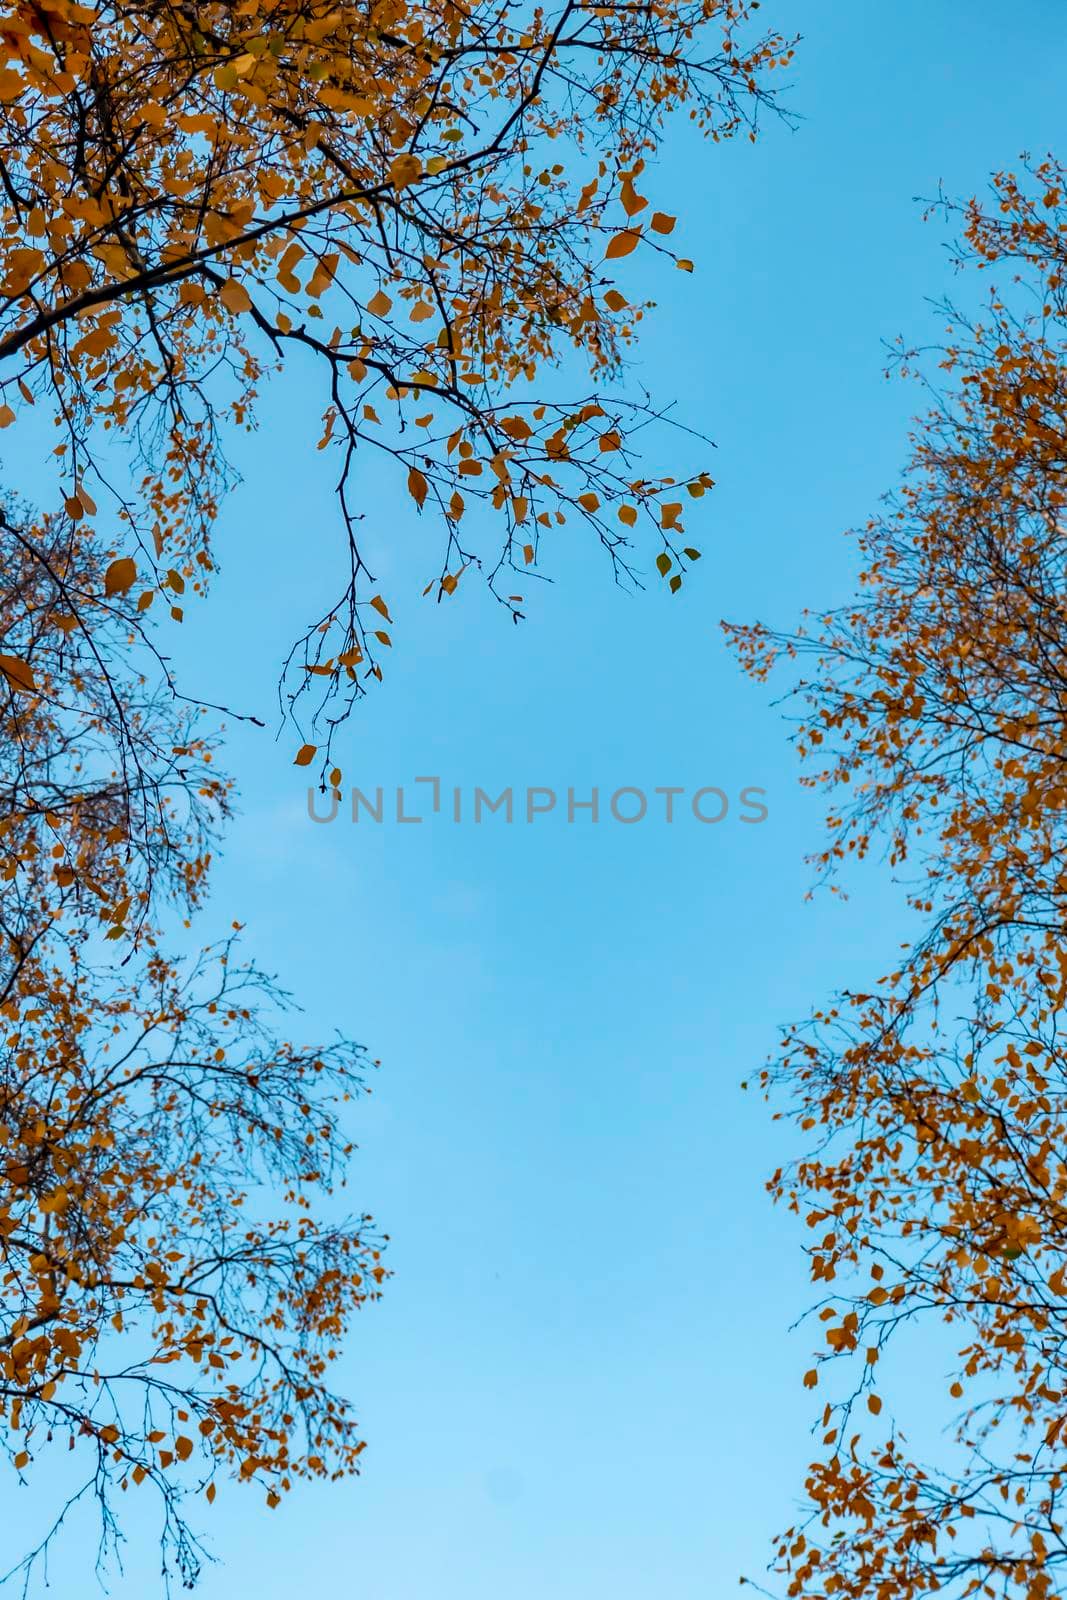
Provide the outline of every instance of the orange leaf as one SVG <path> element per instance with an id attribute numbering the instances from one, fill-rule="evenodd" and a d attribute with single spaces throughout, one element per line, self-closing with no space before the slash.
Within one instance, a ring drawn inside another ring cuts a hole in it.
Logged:
<path id="1" fill-rule="evenodd" d="M 420 510 L 423 506 L 427 497 L 428 485 L 425 477 L 417 468 L 411 468 L 408 477 L 408 490 Z"/>
<path id="2" fill-rule="evenodd" d="M 423 168 L 421 159 L 416 155 L 410 152 L 406 152 L 395 157 L 390 166 L 390 178 L 395 188 L 399 190 L 410 185 L 418 180 L 422 176 Z"/>
<path id="3" fill-rule="evenodd" d="M 662 234 L 670 234 L 676 225 L 677 218 L 661 212 L 655 212 L 652 217 L 650 225 L 653 231 Z"/>
<path id="4" fill-rule="evenodd" d="M 633 216 L 645 207 L 648 203 L 647 199 L 636 192 L 631 181 L 627 178 L 622 185 L 620 195 L 622 205 L 628 216 Z"/>
<path id="5" fill-rule="evenodd" d="M 252 301 L 246 289 L 237 279 L 229 278 L 219 291 L 219 298 L 229 311 L 235 314 L 249 311 L 252 306 Z"/>
<path id="6" fill-rule="evenodd" d="M 111 562 L 105 574 L 105 594 L 109 596 L 127 592 L 136 579 L 138 571 L 132 558 L 124 557 Z"/>
<path id="7" fill-rule="evenodd" d="M 0 655 L 0 671 L 4 676 L 12 689 L 30 692 L 37 687 L 31 666 L 21 658 L 7 655 Z"/>
<path id="8" fill-rule="evenodd" d="M 295 757 L 294 764 L 300 766 L 306 766 L 310 764 L 316 753 L 317 747 L 310 744 L 305 744 L 300 749 Z"/>
<path id="9" fill-rule="evenodd" d="M 617 259 L 628 255 L 635 249 L 641 237 L 640 230 L 626 230 L 614 235 L 609 242 L 605 254 L 605 259 Z"/>

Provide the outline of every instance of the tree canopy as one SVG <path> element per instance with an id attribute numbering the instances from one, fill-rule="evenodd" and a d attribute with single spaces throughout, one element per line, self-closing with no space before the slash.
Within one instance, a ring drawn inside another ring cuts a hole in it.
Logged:
<path id="1" fill-rule="evenodd" d="M 805 1513 L 784 1535 L 777 1554 L 791 1594 L 903 1600 L 934 1592 L 1047 1600 L 1062 1591 L 1067 1545 L 1063 1499 L 1067 1470 L 1067 1060 L 1062 1029 L 1067 992 L 1067 833 L 1067 172 L 1052 160 L 996 178 L 991 201 L 949 208 L 962 222 L 960 262 L 998 277 L 979 321 L 958 313 L 900 490 L 858 536 L 864 571 L 855 600 L 789 634 L 762 627 L 730 627 L 746 667 L 761 678 L 782 660 L 791 663 L 800 710 L 796 740 L 811 783 L 831 795 L 827 843 L 817 861 L 827 875 L 880 846 L 907 884 L 917 929 L 890 972 L 825 1004 L 788 1033 L 763 1083 L 786 1100 L 812 1150 L 770 1185 L 818 1236 L 808 1248 L 823 1347 L 805 1382 L 819 1388 L 842 1363 L 850 1375 L 822 1415 L 824 1451 L 808 1470 Z M 948 1439 L 916 1451 L 886 1407 L 894 1397 L 904 1412 L 929 1348 L 952 1364 L 943 1385 Z"/>
<path id="2" fill-rule="evenodd" d="M 191 957 L 178 927 L 201 904 L 231 800 L 209 706 L 172 679 L 164 640 L 216 570 L 213 530 L 228 483 L 227 438 L 251 424 L 259 391 L 297 355 L 312 360 L 323 384 L 322 450 L 333 453 L 348 580 L 283 666 L 283 707 L 299 729 L 296 761 L 338 787 L 335 730 L 381 668 L 390 614 L 361 539 L 360 463 L 380 450 L 398 469 L 397 490 L 442 531 L 428 592 L 447 597 L 473 568 L 516 620 L 523 613 L 516 575 L 539 569 L 550 531 L 570 517 L 602 543 L 616 574 L 635 573 L 640 539 L 673 590 L 698 552 L 683 542 L 682 508 L 712 484 L 705 470 L 639 465 L 633 440 L 660 408 L 610 392 L 646 309 L 613 283 L 616 264 L 640 249 L 689 272 L 673 247 L 677 219 L 655 208 L 649 165 L 676 110 L 715 141 L 754 132 L 792 46 L 755 22 L 756 0 L 531 5 L 428 0 L 80 3 L 8 0 L 0 20 L 0 425 L 9 470 L 29 406 L 55 420 L 55 449 L 30 484 L 5 482 L 0 500 L 0 845 L 0 1283 L 0 1418 L 15 1473 L 38 1472 L 48 1443 L 75 1450 L 108 1547 L 121 1535 L 116 1492 L 148 1484 L 159 1494 L 165 1569 L 195 1582 L 201 1555 L 182 1500 L 228 1474 L 258 1485 L 271 1506 L 296 1479 L 355 1471 L 364 1442 L 329 1374 L 356 1311 L 380 1293 L 382 1240 L 370 1218 L 346 1210 L 339 1194 L 351 1149 L 347 1103 L 362 1090 L 366 1058 L 349 1040 L 308 1047 L 284 1037 L 275 982 L 242 957 L 235 938 Z M 19 1569 L 29 1580 L 66 1515 L 63 1504 Z M 292 532 L 267 528 L 263 544 L 283 581 Z M 537 385 L 560 362 L 555 391 Z"/>

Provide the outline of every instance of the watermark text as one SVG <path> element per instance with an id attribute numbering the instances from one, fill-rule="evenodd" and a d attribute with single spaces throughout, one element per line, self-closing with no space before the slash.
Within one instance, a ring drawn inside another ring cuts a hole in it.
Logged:
<path id="1" fill-rule="evenodd" d="M 424 775 L 398 786 L 307 789 L 307 815 L 312 822 L 323 825 L 345 820 L 358 824 L 409 826 L 439 820 L 453 824 L 532 825 L 553 817 L 557 824 L 632 826 L 649 823 L 717 825 L 731 820 L 746 825 L 758 825 L 768 819 L 767 791 L 762 787 L 748 784 L 733 793 L 713 784 L 690 790 L 678 785 L 653 786 L 621 785 L 613 789 L 562 787 L 546 785 L 508 786 L 501 789 L 445 784 L 438 775 Z"/>

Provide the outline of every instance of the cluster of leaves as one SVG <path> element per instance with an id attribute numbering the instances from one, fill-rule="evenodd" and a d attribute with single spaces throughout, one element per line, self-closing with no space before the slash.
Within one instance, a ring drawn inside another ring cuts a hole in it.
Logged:
<path id="1" fill-rule="evenodd" d="M 824 1364 L 843 1360 L 856 1377 L 847 1398 L 824 1410 L 825 1451 L 807 1476 L 808 1517 L 786 1531 L 778 1553 L 790 1594 L 903 1600 L 933 1592 L 1046 1600 L 1062 1592 L 1067 1555 L 1067 1135 L 1067 441 L 1067 173 L 1053 160 L 995 180 L 992 202 L 964 207 L 960 261 L 1008 275 L 980 324 L 956 317 L 931 411 L 921 423 L 901 491 L 859 537 L 865 567 L 856 601 L 788 636 L 753 627 L 729 628 L 748 669 L 761 678 L 781 656 L 806 665 L 795 691 L 803 706 L 797 738 L 809 781 L 832 794 L 826 872 L 884 842 L 891 863 L 907 876 L 921 931 L 870 993 L 847 993 L 788 1033 L 764 1084 L 789 1095 L 800 1128 L 820 1141 L 813 1154 L 774 1176 L 771 1187 L 820 1237 L 808 1248 L 826 1344 L 806 1383 L 819 1385 Z M 945 1380 L 950 1437 L 932 1466 L 882 1414 L 877 1365 L 908 1327 L 929 1336 L 944 1325 L 958 1354 Z"/>
<path id="2" fill-rule="evenodd" d="M 0 1412 L 15 1470 L 28 1473 L 49 1440 L 68 1438 L 101 1510 L 104 1548 L 119 1537 L 114 1490 L 148 1482 L 161 1495 L 165 1562 L 192 1583 L 201 1557 L 180 1501 L 223 1471 L 262 1484 L 271 1505 L 296 1478 L 355 1471 L 363 1443 L 327 1376 L 356 1309 L 377 1295 L 383 1272 L 374 1226 L 331 1201 L 349 1156 L 343 1106 L 361 1088 L 359 1047 L 300 1048 L 276 1033 L 273 984 L 226 944 L 186 962 L 165 953 L 165 918 L 197 907 L 230 801 L 204 714 L 170 679 L 160 635 L 211 582 L 214 522 L 232 474 L 223 449 L 227 432 L 251 425 L 260 386 L 292 356 L 311 361 L 326 383 L 321 448 L 336 451 L 347 573 L 340 596 L 297 643 L 282 673 L 282 707 L 301 727 L 298 760 L 340 784 L 332 732 L 379 669 L 391 613 L 366 564 L 355 464 L 368 448 L 386 453 L 418 511 L 438 514 L 446 549 L 427 592 L 449 596 L 472 566 L 517 620 L 523 602 L 508 574 L 537 568 L 542 535 L 571 517 L 600 539 L 618 576 L 639 578 L 636 533 L 647 529 L 657 573 L 676 591 L 698 550 L 684 542 L 683 506 L 712 486 L 704 469 L 650 477 L 637 466 L 633 436 L 657 417 L 651 402 L 614 401 L 607 392 L 645 313 L 607 275 L 640 248 L 692 269 L 670 246 L 676 223 L 642 192 L 669 112 L 680 108 L 714 140 L 753 133 L 791 44 L 753 25 L 758 0 L 558 1 L 523 9 L 500 0 L 226 0 L 3 0 L 0 18 L 0 426 L 17 443 L 30 405 L 55 419 L 54 479 L 35 482 L 39 514 L 0 487 L 0 1018 Z M 575 361 L 590 392 L 561 401 L 532 391 L 539 371 Z M 19 1569 L 29 1578 L 51 1542 L 49 1532 Z"/>
<path id="3" fill-rule="evenodd" d="M 602 541 L 618 574 L 636 577 L 631 530 L 647 525 L 675 589 L 687 565 L 675 476 L 649 478 L 636 469 L 629 438 L 654 416 L 650 403 L 612 402 L 602 393 L 554 404 L 528 396 L 537 371 L 571 351 L 597 379 L 615 372 L 643 314 L 605 275 L 605 265 L 642 247 L 670 258 L 674 217 L 655 211 L 637 187 L 671 109 L 681 108 L 716 141 L 753 127 L 771 96 L 767 74 L 790 59 L 790 45 L 773 32 L 747 39 L 755 0 L 658 0 L 648 7 L 569 0 L 525 11 L 501 0 L 377 0 L 362 7 L 303 0 L 99 4 L 44 0 L 9 6 L 0 26 L 0 164 L 6 225 L 0 285 L 0 423 L 43 390 L 58 399 L 64 438 L 57 448 L 75 517 L 82 483 L 106 476 L 92 449 L 101 428 L 138 439 L 146 465 L 137 493 L 109 485 L 144 580 L 143 604 L 159 593 L 180 616 L 179 596 L 202 588 L 212 568 L 209 536 L 227 474 L 218 431 L 225 420 L 246 423 L 265 368 L 298 350 L 316 359 L 329 387 L 321 445 L 340 451 L 338 493 L 347 536 L 349 573 L 342 594 L 299 643 L 285 669 L 283 707 L 319 693 L 309 714 L 329 732 L 372 676 L 389 637 L 370 610 L 374 584 L 356 536 L 362 513 L 352 474 L 361 446 L 386 452 L 417 507 L 437 510 L 447 534 L 443 561 L 427 592 L 450 595 L 468 568 L 484 568 L 492 591 L 517 619 L 523 613 L 511 573 L 535 566 L 543 531 L 576 517 Z M 467 529 L 477 508 L 495 513 L 504 533 L 490 556 Z M 700 470 L 679 481 L 698 497 L 712 481 Z"/>
<path id="4" fill-rule="evenodd" d="M 179 1508 L 189 1490 L 213 1496 L 219 1470 L 261 1483 L 270 1505 L 295 1479 L 353 1470 L 363 1445 L 346 1403 L 330 1391 L 326 1377 L 353 1311 L 380 1292 L 380 1245 L 369 1219 L 311 1209 L 340 1180 L 350 1150 L 340 1120 L 343 1104 L 360 1090 L 361 1050 L 343 1042 L 309 1051 L 278 1037 L 270 1025 L 279 996 L 265 975 L 235 960 L 234 938 L 183 963 L 166 957 L 151 917 L 168 899 L 188 912 L 203 895 L 213 837 L 229 806 L 229 785 L 214 772 L 212 744 L 198 730 L 200 711 L 131 666 L 143 624 L 108 560 L 68 526 L 8 515 L 0 526 L 5 587 L 0 599 L 0 740 L 3 808 L 0 836 L 0 1405 L 7 1454 L 21 1476 L 57 1438 L 88 1458 L 72 1496 L 95 1495 L 101 1515 L 102 1553 L 119 1537 L 112 1491 L 147 1482 L 162 1497 L 164 1561 L 191 1582 L 201 1554 Z M 70 1506 L 64 1500 L 54 1525 L 16 1568 L 29 1578 Z"/>

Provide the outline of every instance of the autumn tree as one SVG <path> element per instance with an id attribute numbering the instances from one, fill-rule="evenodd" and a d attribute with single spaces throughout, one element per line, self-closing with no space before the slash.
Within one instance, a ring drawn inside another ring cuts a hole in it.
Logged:
<path id="1" fill-rule="evenodd" d="M 3 788 L 0 983 L 0 1238 L 3 1254 L 0 1399 L 7 1453 L 17 1474 L 31 1474 L 51 1442 L 82 1452 L 84 1476 L 70 1496 L 96 1498 L 105 1556 L 119 1540 L 114 1491 L 147 1484 L 160 1496 L 164 1566 L 191 1583 L 202 1552 L 180 1509 L 185 1492 L 201 1489 L 212 1500 L 220 1471 L 261 1484 L 269 1505 L 296 1479 L 354 1469 L 363 1445 L 348 1407 L 325 1380 L 352 1312 L 380 1292 L 380 1243 L 370 1222 L 326 1201 L 347 1164 L 343 1104 L 361 1089 L 362 1051 L 342 1041 L 314 1050 L 290 1043 L 276 1032 L 279 995 L 267 977 L 237 957 L 236 935 L 188 960 L 167 958 L 155 922 L 167 903 L 191 911 L 204 892 L 212 842 L 229 808 L 229 785 L 214 772 L 212 741 L 166 679 L 137 669 L 138 613 L 87 535 L 72 540 L 65 519 L 33 525 L 9 509 L 0 529 L 6 587 L 0 600 L 6 704 L 0 731 Z M 14 1569 L 28 1580 L 71 1507 L 61 1495 L 55 1518 Z"/>
<path id="2" fill-rule="evenodd" d="M 672 583 L 687 565 L 675 480 L 637 472 L 628 442 L 632 422 L 648 422 L 648 404 L 611 402 L 602 386 L 574 401 L 538 397 L 530 385 L 567 354 L 598 379 L 616 374 L 644 311 L 611 282 L 612 263 L 639 249 L 691 270 L 671 247 L 676 223 L 638 189 L 669 112 L 679 108 L 715 141 L 754 127 L 787 43 L 750 28 L 751 0 L 670 0 L 645 7 L 564 1 L 547 9 L 382 0 L 358 8 L 304 0 L 83 5 L 17 4 L 0 29 L 0 159 L 5 200 L 5 250 L 0 288 L 0 423 L 42 392 L 58 406 L 57 457 L 70 516 L 84 516 L 79 491 L 106 489 L 146 606 L 156 594 L 177 611 L 211 573 L 210 532 L 227 475 L 220 436 L 227 422 L 245 423 L 264 374 L 297 350 L 317 359 L 324 381 L 324 445 L 335 444 L 349 581 L 288 662 L 287 703 L 296 708 L 315 694 L 326 747 L 338 715 L 374 674 L 385 631 L 361 545 L 355 463 L 364 449 L 387 452 L 416 506 L 436 512 L 446 538 L 431 590 L 448 595 L 472 565 L 516 618 L 515 574 L 537 566 L 545 533 L 571 516 L 592 532 L 621 572 L 635 572 L 632 538 L 645 527 Z M 142 471 L 134 484 L 111 483 L 95 449 L 105 432 L 133 442 Z M 493 512 L 501 533 L 487 549 L 477 510 Z M 686 482 L 698 498 L 710 480 L 698 470 Z"/>
<path id="3" fill-rule="evenodd" d="M 280 1034 L 277 990 L 232 944 L 187 956 L 176 925 L 200 904 L 231 793 L 216 763 L 217 706 L 186 699 L 168 671 L 166 637 L 215 571 L 213 529 L 227 484 L 226 436 L 251 425 L 260 388 L 297 357 L 313 363 L 324 385 L 321 448 L 334 458 L 346 581 L 284 663 L 281 696 L 301 765 L 338 787 L 337 727 L 380 670 L 391 618 L 362 536 L 361 464 L 370 450 L 396 464 L 398 491 L 442 530 L 427 592 L 440 601 L 479 572 L 513 619 L 523 615 L 517 574 L 543 571 L 552 530 L 570 519 L 599 540 L 616 575 L 637 579 L 648 564 L 676 591 L 697 551 L 684 542 L 683 509 L 712 483 L 701 463 L 667 473 L 638 463 L 632 437 L 659 416 L 653 401 L 611 397 L 646 308 L 612 281 L 636 251 L 692 271 L 673 249 L 677 219 L 655 208 L 650 171 L 669 113 L 679 111 L 715 141 L 754 131 L 791 46 L 754 25 L 755 0 L 518 6 L 493 3 L 143 0 L 128 4 L 11 0 L 0 19 L 0 415 L 9 478 L 0 488 L 0 785 L 3 789 L 0 978 L 0 1411 L 15 1472 L 37 1473 L 48 1442 L 74 1448 L 107 1545 L 119 1537 L 117 1490 L 154 1487 L 162 1507 L 164 1563 L 191 1584 L 201 1559 L 181 1501 L 227 1474 L 260 1485 L 270 1505 L 298 1478 L 355 1471 L 363 1441 L 328 1376 L 356 1309 L 377 1295 L 383 1272 L 374 1224 L 333 1198 L 350 1152 L 346 1102 L 360 1090 L 364 1061 L 357 1045 L 305 1048 Z M 11 463 L 44 414 L 56 427 L 50 463 L 19 485 Z M 293 557 L 291 533 L 268 527 L 259 536 L 280 577 Z M 18 1570 L 31 1578 L 52 1536 L 47 1528 Z"/>
<path id="4" fill-rule="evenodd" d="M 808 1249 L 823 1343 L 806 1381 L 813 1389 L 838 1379 L 821 1419 L 824 1449 L 806 1477 L 806 1514 L 782 1536 L 777 1559 L 789 1594 L 902 1600 L 932 1592 L 1052 1600 L 1067 1580 L 1067 854 L 1067 172 L 1053 159 L 995 179 L 991 201 L 946 208 L 962 221 L 960 263 L 996 277 L 980 320 L 955 315 L 900 491 L 858 536 L 864 574 L 854 601 L 788 635 L 757 626 L 728 629 L 757 678 L 784 659 L 793 669 L 805 779 L 831 795 L 827 842 L 818 864 L 829 875 L 880 846 L 906 885 L 916 931 L 887 974 L 822 1006 L 807 1023 L 789 1029 L 763 1083 L 787 1101 L 812 1151 L 770 1184 L 816 1235 Z M 935 1431 L 930 1388 L 943 1395 L 945 1434 Z M 901 1424 L 918 1389 L 921 1415 Z"/>

